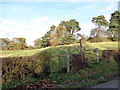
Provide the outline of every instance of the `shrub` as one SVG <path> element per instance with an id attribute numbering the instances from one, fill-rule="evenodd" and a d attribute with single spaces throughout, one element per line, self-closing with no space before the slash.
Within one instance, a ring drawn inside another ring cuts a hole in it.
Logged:
<path id="1" fill-rule="evenodd" d="M 33 56 L 20 57 L 16 57 L 2 58 L 2 73 L 3 85 L 5 85 L 9 83 L 9 84 L 13 82 L 18 82 L 20 80 L 24 80 L 24 79 L 29 77 L 32 78 L 30 77 L 35 77 L 35 79 L 38 75 L 41 79 L 43 76 L 42 76 L 46 69 L 48 62 L 45 58 L 45 57 L 42 56 L 42 52 L 41 54 L 37 54 Z"/>
<path id="2" fill-rule="evenodd" d="M 109 61 L 114 60 L 119 61 L 119 54 L 117 50 L 103 50 L 102 56 L 102 60 L 104 60 L 108 62 Z"/>
<path id="3" fill-rule="evenodd" d="M 90 37 L 88 40 L 88 41 L 93 42 L 107 42 L 112 41 L 110 39 L 103 37 L 92 37 L 94 38 Z"/>

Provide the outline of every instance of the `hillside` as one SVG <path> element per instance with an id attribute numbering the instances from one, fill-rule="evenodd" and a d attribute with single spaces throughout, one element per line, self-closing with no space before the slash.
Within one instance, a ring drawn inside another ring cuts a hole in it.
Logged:
<path id="1" fill-rule="evenodd" d="M 39 52 L 49 48 L 54 48 L 52 47 L 48 47 L 40 49 L 26 50 L 6 50 L 0 51 L 1 55 L 0 53 L 0 57 L 13 57 L 26 56 L 30 56 L 35 54 Z M 99 50 L 118 50 L 118 42 L 100 42 L 98 43 L 84 43 L 83 46 L 88 49 L 92 49 L 99 48 Z M 73 46 L 79 46 L 79 44 L 72 44 L 70 45 L 66 45 L 55 46 L 53 47 L 58 47 Z"/>

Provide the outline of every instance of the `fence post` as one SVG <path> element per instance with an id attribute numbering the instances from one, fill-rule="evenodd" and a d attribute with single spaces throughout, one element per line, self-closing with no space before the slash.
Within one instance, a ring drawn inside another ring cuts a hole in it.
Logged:
<path id="1" fill-rule="evenodd" d="M 67 74 L 70 70 L 70 65 L 69 54 L 67 54 Z"/>
<path id="2" fill-rule="evenodd" d="M 97 47 L 96 53 L 97 57 L 96 55 L 97 59 L 97 64 L 99 61 L 99 49 Z"/>

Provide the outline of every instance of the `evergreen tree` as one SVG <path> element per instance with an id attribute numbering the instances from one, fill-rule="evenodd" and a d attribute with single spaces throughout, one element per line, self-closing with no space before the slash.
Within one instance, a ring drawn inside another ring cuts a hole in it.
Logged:
<path id="1" fill-rule="evenodd" d="M 98 26 L 91 31 L 91 35 L 95 36 L 96 37 L 100 37 L 101 33 L 102 31 L 103 33 L 103 31 L 108 25 L 108 23 L 103 15 L 97 17 L 93 17 L 92 19 L 92 22 L 96 24 L 94 25 Z"/>
<path id="2" fill-rule="evenodd" d="M 113 40 L 117 40 L 118 36 L 118 32 L 120 31 L 120 11 L 115 11 L 115 12 L 111 14 L 110 23 L 109 22 L 109 27 L 108 31 L 111 31 L 113 35 L 112 38 Z"/>

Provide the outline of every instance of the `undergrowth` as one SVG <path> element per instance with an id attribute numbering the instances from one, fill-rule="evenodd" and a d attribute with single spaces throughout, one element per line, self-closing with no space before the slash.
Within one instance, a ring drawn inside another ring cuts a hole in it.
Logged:
<path id="1" fill-rule="evenodd" d="M 104 62 L 103 61 L 99 63 L 93 63 L 92 66 L 94 67 L 85 69 L 80 69 L 79 72 L 75 73 L 71 71 L 72 72 L 66 73 L 51 73 L 46 79 L 48 80 L 57 81 L 57 84 L 59 84 L 63 85 L 67 88 L 84 88 L 89 87 L 95 85 L 99 83 L 102 83 L 111 79 L 113 79 L 113 78 L 118 76 L 118 63 L 116 61 Z"/>

